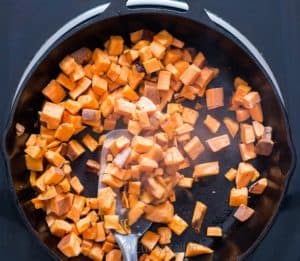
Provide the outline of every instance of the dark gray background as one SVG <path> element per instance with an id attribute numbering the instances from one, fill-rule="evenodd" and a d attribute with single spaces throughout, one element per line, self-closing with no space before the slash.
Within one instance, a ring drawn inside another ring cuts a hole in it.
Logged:
<path id="1" fill-rule="evenodd" d="M 206 8 L 219 15 L 234 25 L 252 41 L 264 56 L 275 74 L 283 93 L 287 105 L 294 142 L 299 153 L 300 150 L 300 126 L 299 122 L 300 96 L 299 76 L 300 60 L 300 0 L 294 0 L 224 0 L 193 0 L 193 4 L 199 8 Z M 107 1 L 100 0 L 53 0 L 49 1 L 43 0 L 20 0 L 14 1 L 0 0 L 0 73 L 1 77 L 0 88 L 0 127 L 2 133 L 11 99 L 22 73 L 32 57 L 44 41 L 66 22 L 83 11 Z M 300 228 L 299 224 L 300 216 L 300 176 L 298 163 L 287 194 L 278 216 L 271 230 L 254 254 L 251 260 L 300 260 Z M 0 258 L 7 260 L 51 260 L 44 251 L 37 246 L 19 219 L 7 187 L 4 164 L 1 156 L 0 165 Z"/>

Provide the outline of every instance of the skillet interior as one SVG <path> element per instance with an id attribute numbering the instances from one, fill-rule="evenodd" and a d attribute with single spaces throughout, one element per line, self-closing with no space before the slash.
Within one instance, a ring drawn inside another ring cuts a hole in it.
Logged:
<path id="1" fill-rule="evenodd" d="M 215 252 L 213 259 L 231 260 L 246 252 L 259 237 L 271 218 L 277 213 L 278 206 L 284 191 L 286 180 L 285 176 L 289 170 L 291 164 L 292 152 L 289 146 L 285 115 L 267 78 L 246 52 L 222 34 L 215 31 L 200 23 L 178 16 L 166 14 L 151 14 L 146 13 L 121 16 L 100 21 L 96 18 L 81 26 L 83 29 L 76 31 L 71 36 L 65 35 L 57 46 L 48 53 L 32 73 L 25 85 L 15 105 L 6 140 L 6 149 L 9 160 L 8 164 L 14 187 L 21 206 L 25 212 L 27 219 L 36 231 L 39 231 L 38 235 L 54 253 L 64 259 L 55 246 L 59 240 L 49 234 L 44 221 L 44 214 L 40 211 L 34 210 L 29 201 L 34 196 L 34 192 L 30 187 L 28 181 L 29 173 L 25 168 L 23 151 L 25 141 L 29 133 L 38 132 L 38 111 L 41 107 L 44 98 L 41 94 L 41 90 L 49 80 L 57 75 L 59 61 L 67 54 L 83 46 L 92 48 L 101 46 L 109 35 L 116 34 L 127 36 L 131 31 L 142 28 L 147 28 L 157 32 L 164 28 L 186 42 L 186 44 L 204 52 L 210 65 L 218 67 L 220 71 L 220 76 L 209 85 L 212 86 L 223 86 L 225 91 L 225 102 L 228 103 L 232 88 L 233 78 L 238 75 L 248 80 L 251 86 L 261 93 L 265 120 L 265 124 L 273 126 L 276 145 L 271 158 L 261 158 L 252 162 L 270 181 L 270 185 L 264 195 L 258 198 L 251 197 L 250 205 L 256 208 L 256 215 L 244 224 L 238 224 L 232 217 L 232 209 L 228 207 L 228 196 L 232 185 L 224 179 L 223 174 L 231 167 L 235 167 L 241 159 L 238 152 L 238 137 L 232 142 L 232 146 L 218 153 L 210 153 L 208 149 L 198 161 L 203 162 L 213 160 L 220 160 L 221 165 L 220 174 L 216 177 L 212 177 L 202 180 L 193 187 L 191 199 L 190 194 L 182 190 L 177 190 L 177 201 L 175 205 L 176 212 L 187 221 L 190 222 L 195 201 L 200 200 L 208 205 L 208 211 L 202 228 L 208 225 L 218 225 L 223 227 L 224 238 L 215 240 L 205 238 L 204 228 L 199 237 L 190 228 L 180 237 L 173 236 L 171 248 L 177 251 L 183 251 L 186 242 L 192 241 L 201 242 L 214 248 Z M 84 173 L 84 161 L 92 155 L 86 155 L 74 165 L 74 173 L 79 176 L 87 189 L 85 193 L 90 196 L 96 196 L 97 178 Z M 197 128 L 195 132 L 203 140 L 212 136 L 203 126 L 202 122 L 206 113 L 205 109 L 201 109 Z M 26 134 L 21 137 L 15 137 L 15 122 L 21 122 L 26 128 Z M 234 116 L 222 108 L 209 112 L 218 119 L 222 120 L 225 115 Z M 223 125 L 218 134 L 227 133 Z M 190 175 L 192 171 L 186 171 L 185 175 Z M 213 257 L 203 257 L 204 261 Z M 185 105 L 193 106 L 192 102 Z M 97 158 L 97 154 L 92 157 Z"/>

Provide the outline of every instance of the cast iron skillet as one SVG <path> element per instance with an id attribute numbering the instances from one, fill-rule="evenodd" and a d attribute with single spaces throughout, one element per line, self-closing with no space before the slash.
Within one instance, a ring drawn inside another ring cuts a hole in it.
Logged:
<path id="1" fill-rule="evenodd" d="M 213 248 L 215 252 L 213 256 L 199 257 L 191 260 L 228 260 L 243 259 L 252 252 L 266 234 L 273 221 L 288 185 L 295 163 L 295 154 L 292 143 L 288 121 L 281 94 L 275 79 L 269 67 L 250 42 L 234 28 L 223 20 L 206 10 L 194 10 L 192 0 L 189 4 L 172 0 L 165 1 L 129 0 L 126 8 L 124 1 L 114 1 L 94 8 L 73 19 L 45 42 L 24 72 L 13 101 L 3 141 L 3 150 L 6 160 L 8 177 L 15 201 L 21 217 L 29 230 L 36 236 L 32 237 L 39 242 L 54 259 L 66 259 L 56 248 L 58 239 L 50 235 L 44 220 L 44 213 L 34 209 L 29 200 L 34 197 L 34 191 L 30 188 L 28 180 L 29 174 L 24 165 L 24 143 L 30 133 L 38 131 L 38 113 L 44 99 L 41 94 L 41 90 L 49 80 L 57 75 L 59 61 L 67 54 L 83 46 L 93 48 L 100 45 L 111 35 L 116 34 L 128 36 L 129 32 L 142 28 L 147 28 L 156 32 L 162 29 L 166 29 L 189 45 L 203 51 L 207 57 L 210 65 L 220 68 L 220 76 L 209 86 L 224 86 L 226 103 L 232 91 L 232 79 L 238 75 L 248 80 L 251 86 L 261 93 L 266 125 L 273 126 L 276 144 L 272 156 L 268 158 L 261 157 L 251 162 L 261 171 L 262 175 L 268 177 L 270 185 L 262 197 L 250 197 L 250 206 L 254 207 L 256 212 L 253 218 L 244 224 L 238 223 L 232 216 L 232 209 L 228 207 L 228 196 L 232 185 L 224 179 L 223 173 L 231 167 L 236 166 L 241 159 L 237 150 L 238 138 L 232 141 L 232 146 L 218 153 L 210 153 L 207 148 L 204 156 L 200 158 L 199 162 L 218 160 L 222 163 L 220 175 L 202 180 L 194 186 L 191 193 L 181 190 L 177 190 L 176 212 L 186 220 L 190 222 L 195 201 L 200 200 L 207 204 L 209 209 L 202 228 L 208 225 L 220 225 L 223 229 L 225 236 L 221 239 L 207 239 L 203 230 L 199 237 L 190 228 L 180 237 L 173 236 L 171 248 L 176 251 L 184 251 L 185 243 L 191 241 L 200 242 Z M 73 166 L 75 175 L 79 176 L 86 188 L 85 195 L 96 196 L 97 178 L 85 174 L 84 165 L 86 158 L 94 157 L 96 159 L 98 155 L 86 155 Z M 211 134 L 200 125 L 206 112 L 204 108 L 200 113 L 199 125 L 195 133 L 201 137 L 210 138 Z M 26 126 L 26 133 L 20 137 L 15 136 L 15 124 L 18 122 Z M 220 120 L 231 113 L 223 109 L 218 109 L 209 112 Z M 223 127 L 218 133 L 227 133 Z M 184 175 L 191 175 L 190 170 Z M 194 103 L 186 103 L 188 107 Z"/>

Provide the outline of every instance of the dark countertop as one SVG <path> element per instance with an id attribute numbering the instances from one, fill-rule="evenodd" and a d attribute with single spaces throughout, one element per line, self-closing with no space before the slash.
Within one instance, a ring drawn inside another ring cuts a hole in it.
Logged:
<path id="1" fill-rule="evenodd" d="M 197 2 L 198 8 L 205 8 L 219 15 L 236 27 L 251 40 L 264 56 L 271 67 L 280 85 L 287 105 L 294 142 L 299 154 L 300 150 L 299 98 L 300 94 L 299 80 L 300 56 L 299 48 L 300 44 L 300 0 L 262 0 L 242 1 L 228 0 L 224 1 L 214 0 L 202 0 Z M 0 43 L 1 57 L 0 61 L 1 83 L 0 110 L 2 114 L 0 127 L 2 132 L 10 103 L 18 82 L 27 64 L 44 41 L 66 22 L 81 12 L 106 1 L 100 0 L 43 1 L 37 0 L 20 0 L 16 1 L 0 0 L 0 31 L 1 39 Z M 299 246 L 300 238 L 300 226 L 297 226 L 300 218 L 300 207 L 298 203 L 300 196 L 300 186 L 299 163 L 293 177 L 287 194 L 278 216 L 275 222 L 267 236 L 257 249 L 250 260 L 300 260 Z M 35 242 L 31 240 L 31 236 L 19 219 L 8 189 L 3 160 L 1 155 L 0 168 L 1 172 L 0 193 L 0 254 L 7 260 L 51 260 L 43 250 L 39 248 Z"/>

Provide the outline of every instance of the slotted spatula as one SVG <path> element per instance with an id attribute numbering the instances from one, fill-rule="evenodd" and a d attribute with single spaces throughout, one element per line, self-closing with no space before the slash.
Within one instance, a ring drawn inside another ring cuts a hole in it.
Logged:
<path id="1" fill-rule="evenodd" d="M 131 228 L 131 235 L 123 235 L 116 232 L 113 232 L 116 240 L 122 252 L 124 261 L 138 261 L 137 254 L 137 250 L 138 238 L 140 237 L 148 230 L 152 223 L 148 221 L 141 217 Z M 124 136 L 130 139 L 133 137 L 126 129 L 117 129 L 119 130 L 114 130 L 107 133 L 102 149 L 100 161 L 101 165 L 101 168 L 99 173 L 98 192 L 105 186 L 102 182 L 102 177 L 106 168 L 107 162 L 107 156 L 111 142 L 119 137 Z M 120 190 L 113 190 L 116 194 L 116 214 L 120 216 L 120 220 L 127 218 L 127 210 L 122 207 L 121 201 Z"/>

